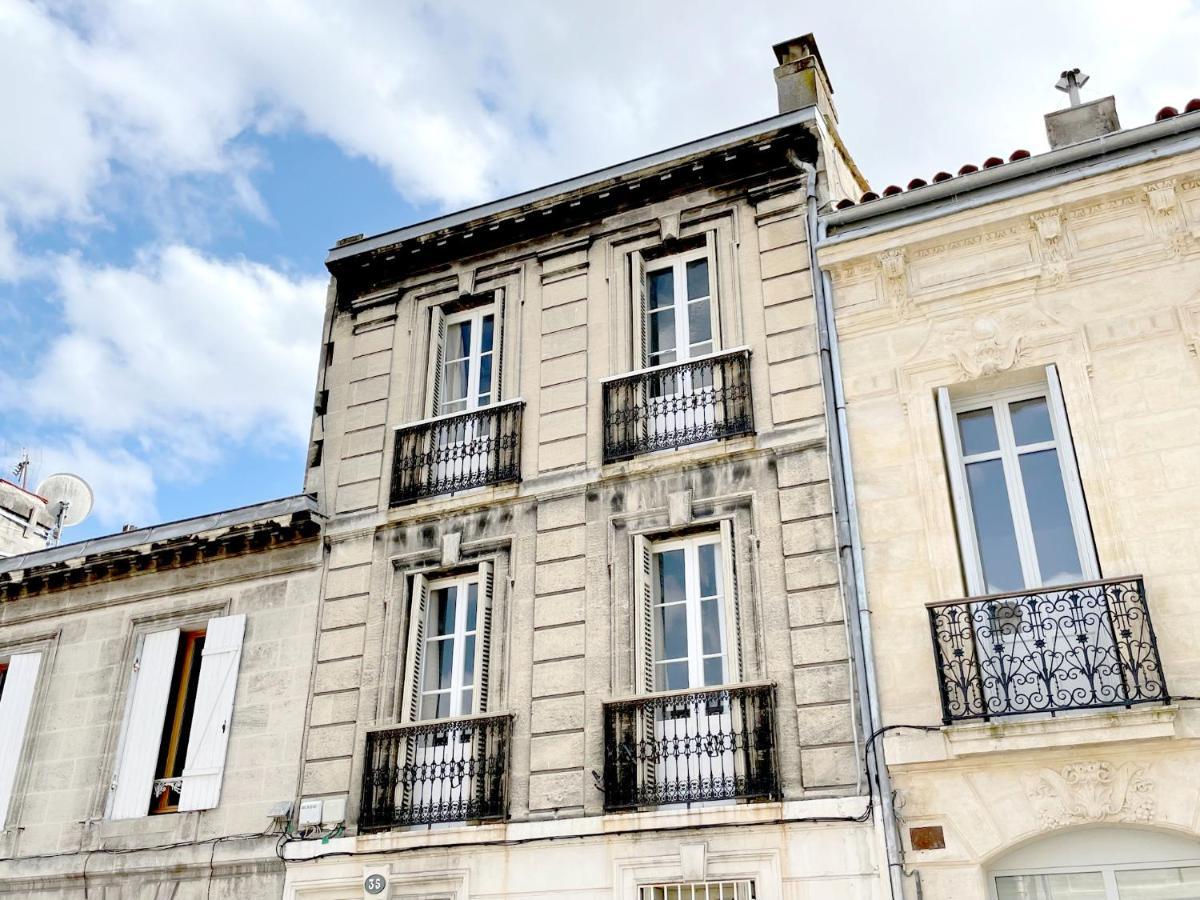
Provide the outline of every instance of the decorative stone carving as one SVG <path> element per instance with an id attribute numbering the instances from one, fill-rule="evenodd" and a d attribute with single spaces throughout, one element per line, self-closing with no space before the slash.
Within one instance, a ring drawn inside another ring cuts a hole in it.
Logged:
<path id="1" fill-rule="evenodd" d="M 1147 201 L 1154 215 L 1156 229 L 1163 240 L 1169 253 L 1173 256 L 1181 254 L 1188 248 L 1191 239 L 1179 206 L 1175 182 L 1170 178 L 1146 186 L 1144 190 Z"/>
<path id="2" fill-rule="evenodd" d="M 460 558 L 460 551 L 462 534 L 461 531 L 454 531 L 442 535 L 441 566 L 449 566 L 457 564 Z"/>
<path id="3" fill-rule="evenodd" d="M 1107 762 L 1087 762 L 1068 765 L 1058 771 L 1047 768 L 1026 779 L 1026 792 L 1039 817 L 1042 827 L 1047 829 L 1058 828 L 1077 823 L 1112 821 L 1145 822 L 1152 820 L 1155 811 L 1154 784 L 1147 775 L 1145 766 L 1130 762 L 1118 766 Z"/>
<path id="4" fill-rule="evenodd" d="M 893 312 L 898 318 L 905 319 L 910 318 L 915 310 L 908 290 L 906 266 L 906 252 L 904 248 L 896 248 L 882 252 L 878 257 L 884 280 L 884 294 Z"/>
<path id="5" fill-rule="evenodd" d="M 996 374 L 1012 368 L 1023 356 L 1023 331 L 1015 318 L 1002 319 L 990 316 L 984 316 L 977 319 L 968 327 L 961 327 L 948 332 L 945 337 L 945 344 L 966 379 L 972 379 Z"/>
<path id="6" fill-rule="evenodd" d="M 1063 227 L 1062 210 L 1053 209 L 1030 216 L 1031 224 L 1037 233 L 1040 252 L 1043 265 L 1043 276 L 1054 285 L 1060 283 L 1066 275 L 1067 269 L 1066 253 L 1063 238 Z"/>

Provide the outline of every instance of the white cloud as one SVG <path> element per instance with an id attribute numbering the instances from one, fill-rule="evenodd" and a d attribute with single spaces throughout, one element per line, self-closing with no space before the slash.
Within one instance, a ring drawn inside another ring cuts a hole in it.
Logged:
<path id="1" fill-rule="evenodd" d="M 135 441 L 160 472 L 179 478 L 191 467 L 219 461 L 226 445 L 252 438 L 262 448 L 303 446 L 310 422 L 325 284 L 321 279 L 289 276 L 257 263 L 211 259 L 187 247 L 171 246 L 143 257 L 131 268 L 90 265 L 69 257 L 59 260 L 56 273 L 62 332 L 50 345 L 32 378 L 7 385 L 9 403 L 19 396 L 26 412 L 39 421 L 63 424 L 97 442 Z"/>

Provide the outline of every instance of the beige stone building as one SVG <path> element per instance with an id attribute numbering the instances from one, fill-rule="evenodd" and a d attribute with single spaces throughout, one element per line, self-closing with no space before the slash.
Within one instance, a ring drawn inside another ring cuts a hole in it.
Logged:
<path id="1" fill-rule="evenodd" d="M 828 83 L 811 37 L 777 46 L 780 115 L 546 188 L 377 236 L 348 238 L 332 250 L 325 341 L 307 489 L 320 496 L 330 551 L 306 741 L 298 834 L 285 847 L 288 900 L 370 897 L 847 898 L 883 897 L 887 875 L 863 769 L 864 729 L 852 701 L 854 627 L 841 598 L 811 268 L 810 211 L 865 187 L 839 141 Z"/>
<path id="2" fill-rule="evenodd" d="M 888 760 L 897 794 L 910 896 L 959 900 L 1200 898 L 1200 754 L 1197 747 L 1200 664 L 1196 639 L 1200 454 L 1200 100 L 1147 125 L 1119 130 L 1111 97 L 1047 116 L 1052 151 L 1032 156 L 1024 152 L 866 198 L 822 217 L 819 253 L 823 305 L 835 313 L 839 431 L 849 439 L 856 563 L 865 575 L 861 604 L 869 605 Z"/>
<path id="3" fill-rule="evenodd" d="M 323 561 L 319 518 L 313 498 L 303 496 L 0 559 L 0 898 L 253 898 L 281 896 L 285 869 L 275 850 L 298 787 Z"/>

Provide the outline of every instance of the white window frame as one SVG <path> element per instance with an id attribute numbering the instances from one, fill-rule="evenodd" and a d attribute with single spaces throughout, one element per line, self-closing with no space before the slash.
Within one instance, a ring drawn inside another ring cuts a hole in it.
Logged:
<path id="1" fill-rule="evenodd" d="M 1120 900 L 1116 876 L 1119 871 L 1141 871 L 1157 869 L 1171 869 L 1194 868 L 1200 866 L 1200 860 L 1172 860 L 1142 863 L 1102 864 L 1005 870 L 1001 869 L 989 872 L 988 883 L 990 900 L 999 900 L 998 878 L 1044 876 L 1096 873 L 1101 874 L 1106 893 L 1106 900 Z"/>
<path id="2" fill-rule="evenodd" d="M 436 721 L 442 718 L 455 718 L 476 713 L 479 705 L 479 681 L 476 660 L 472 659 L 473 679 L 470 685 L 465 684 L 463 676 L 466 662 L 465 646 L 468 637 L 475 636 L 476 658 L 482 639 L 481 633 L 485 590 L 480 571 L 430 581 L 428 587 L 430 597 L 425 614 L 427 619 L 419 669 L 416 675 L 418 690 L 418 716 L 423 708 L 425 697 L 450 692 L 450 709 L 447 716 L 428 719 L 422 717 L 420 721 Z M 429 647 L 433 644 L 452 639 L 454 643 L 451 666 L 451 683 L 448 689 L 429 691 L 424 690 L 426 668 L 430 663 Z M 449 587 L 457 587 L 454 630 L 450 635 L 435 636 L 430 633 L 428 617 L 433 613 L 432 595 L 435 591 Z M 469 590 L 472 584 L 476 585 L 476 615 L 474 623 L 467 620 Z M 462 709 L 462 691 L 469 686 L 472 690 L 471 709 Z"/>
<path id="3" fill-rule="evenodd" d="M 720 323 L 715 286 L 716 276 L 713 253 L 707 244 L 694 249 L 658 258 L 646 259 L 639 254 L 634 266 L 635 296 L 640 292 L 639 328 L 644 344 L 641 366 L 647 368 L 673 365 L 704 357 L 718 354 L 721 350 Z M 649 275 L 667 269 L 672 269 L 673 285 L 673 304 L 670 308 L 674 312 L 676 341 L 673 360 L 669 362 L 651 362 L 650 357 L 649 335 L 651 318 L 654 314 L 649 307 Z M 711 349 L 692 355 L 690 304 L 708 300 Z M 687 296 L 687 263 L 700 259 L 706 260 L 708 272 L 708 294 L 702 297 L 689 300 Z M 681 340 L 685 331 L 687 336 L 686 343 Z"/>
<path id="4" fill-rule="evenodd" d="M 440 389 L 437 393 L 439 408 L 431 411 L 433 417 L 456 415 L 492 406 L 498 402 L 501 346 L 500 304 L 494 301 L 443 316 L 440 334 L 435 333 L 434 339 L 442 345 L 433 352 L 437 369 L 432 376 L 440 380 Z M 471 322 L 471 345 L 466 359 L 468 363 L 467 392 L 463 408 L 451 411 L 444 411 L 446 385 L 444 375 L 448 361 L 446 357 L 448 335 L 451 327 L 464 322 Z M 483 319 L 489 315 L 493 315 L 492 368 L 492 380 L 489 403 L 479 404 L 479 382 L 483 353 L 482 349 Z"/>
<path id="5" fill-rule="evenodd" d="M 688 652 L 689 689 L 698 690 L 716 686 L 704 684 L 704 661 L 720 656 L 722 663 L 722 678 L 719 684 L 731 684 L 737 680 L 736 655 L 733 651 L 737 630 L 734 624 L 736 613 L 732 603 L 734 587 L 728 583 L 732 566 L 732 546 L 720 531 L 709 531 L 690 535 L 651 541 L 648 548 L 651 558 L 651 581 L 649 626 L 652 630 L 650 644 L 651 648 L 656 646 L 654 629 L 658 627 L 657 611 L 661 605 L 661 598 L 656 596 L 658 555 L 675 550 L 683 550 L 685 567 L 685 605 Z M 699 594 L 699 547 L 716 546 L 716 571 L 719 584 L 717 598 L 721 646 L 720 654 L 704 654 L 701 608 L 702 599 Z M 659 685 L 659 666 L 664 663 L 679 662 L 683 659 L 660 660 L 652 657 L 653 673 L 652 691 L 660 692 L 668 689 Z"/>
<path id="6" fill-rule="evenodd" d="M 948 387 L 938 388 L 937 399 L 944 444 L 946 448 L 951 490 L 968 593 L 972 596 L 988 595 L 967 480 L 966 467 L 969 463 L 993 459 L 1002 461 L 1025 589 L 1037 589 L 1047 586 L 1040 573 L 1019 462 L 1019 455 L 1051 449 L 1056 451 L 1081 568 L 1081 581 L 1099 579 L 1100 573 L 1056 367 L 1050 364 L 1046 367 L 1044 380 L 1018 387 L 951 398 Z M 1016 447 L 1007 405 L 1011 403 L 1041 397 L 1046 398 L 1053 434 L 1053 441 Z M 1000 450 L 967 456 L 963 452 L 957 418 L 958 414 L 988 408 L 992 409 Z"/>

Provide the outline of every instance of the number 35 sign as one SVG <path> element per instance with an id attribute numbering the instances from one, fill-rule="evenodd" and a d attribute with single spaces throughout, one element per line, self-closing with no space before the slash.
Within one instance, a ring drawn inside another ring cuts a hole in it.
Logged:
<path id="1" fill-rule="evenodd" d="M 373 873 L 366 876 L 363 883 L 364 893 L 369 896 L 374 896 L 382 894 L 387 890 L 387 880 L 384 874 L 377 873 Z"/>

